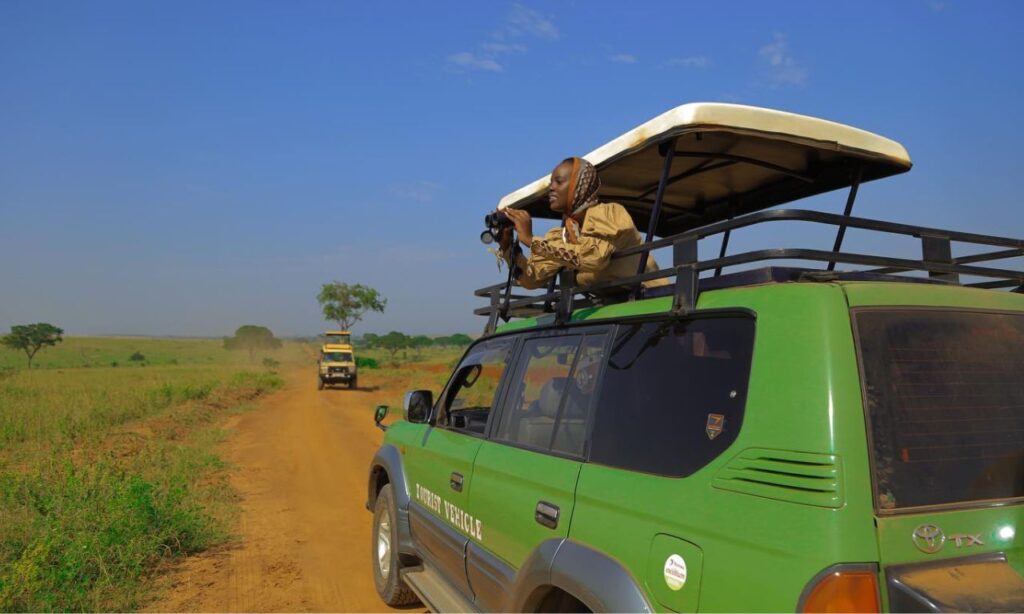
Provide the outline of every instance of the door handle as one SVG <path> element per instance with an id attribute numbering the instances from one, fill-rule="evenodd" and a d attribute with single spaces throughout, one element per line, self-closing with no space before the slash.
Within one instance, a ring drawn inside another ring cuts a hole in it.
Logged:
<path id="1" fill-rule="evenodd" d="M 557 528 L 560 512 L 559 507 L 553 504 L 542 501 L 538 501 L 535 511 L 535 520 L 540 524 L 548 528 L 553 529 Z"/>
<path id="2" fill-rule="evenodd" d="M 456 472 L 452 472 L 450 478 L 450 487 L 454 490 L 458 492 L 462 492 L 464 478 L 461 473 Z"/>

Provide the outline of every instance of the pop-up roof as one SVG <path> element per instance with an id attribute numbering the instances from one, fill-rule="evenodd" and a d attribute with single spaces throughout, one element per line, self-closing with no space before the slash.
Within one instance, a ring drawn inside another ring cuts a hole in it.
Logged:
<path id="1" fill-rule="evenodd" d="M 668 146 L 675 138 L 674 155 L 656 234 L 662 237 L 702 225 L 852 185 L 859 169 L 862 182 L 905 172 L 912 167 L 909 155 L 901 144 L 859 129 L 816 118 L 750 106 L 714 103 L 693 103 L 677 107 L 641 125 L 583 156 L 597 167 L 603 184 L 599 196 L 602 202 L 618 202 L 627 208 L 641 232 L 647 230 Z M 546 196 L 550 176 L 545 176 L 503 197 L 498 206 L 527 209 L 534 217 L 557 218 L 550 210 Z"/>

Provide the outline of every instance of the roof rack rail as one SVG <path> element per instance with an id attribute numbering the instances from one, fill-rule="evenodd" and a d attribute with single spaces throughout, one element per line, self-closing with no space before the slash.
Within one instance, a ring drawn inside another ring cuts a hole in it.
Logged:
<path id="1" fill-rule="evenodd" d="M 837 278 L 845 273 L 831 273 L 837 263 L 873 267 L 853 273 L 894 281 L 920 281 L 906 273 L 925 272 L 932 281 L 988 289 L 1010 288 L 1024 294 L 1024 271 L 975 265 L 981 263 L 1024 256 L 1024 240 L 948 230 L 798 209 L 761 211 L 709 224 L 615 253 L 613 260 L 672 246 L 673 266 L 622 279 L 579 287 L 571 271 L 560 272 L 558 288 L 536 295 L 511 293 L 503 300 L 506 283 L 497 284 L 476 290 L 474 295 L 490 299 L 487 307 L 475 309 L 474 313 L 489 318 L 484 333 L 493 333 L 500 319 L 538 316 L 554 309 L 555 321 L 567 321 L 575 308 L 634 300 L 644 295 L 640 291 L 642 282 L 662 278 L 675 278 L 673 311 L 683 313 L 693 309 L 702 284 L 711 278 L 698 279 L 701 272 L 714 270 L 716 278 L 724 267 L 781 260 L 793 260 L 828 263 L 825 270 L 801 269 L 802 279 L 833 275 Z M 725 256 L 725 241 L 732 230 L 775 221 L 800 221 L 835 226 L 840 229 L 835 251 L 801 248 L 777 248 L 756 250 Z M 918 238 L 921 244 L 921 259 L 907 259 L 837 251 L 846 227 Z M 699 240 L 724 233 L 722 250 L 717 258 L 702 261 L 697 258 Z M 953 242 L 1003 249 L 958 257 L 952 255 Z M 961 283 L 960 275 L 979 277 L 985 281 Z"/>

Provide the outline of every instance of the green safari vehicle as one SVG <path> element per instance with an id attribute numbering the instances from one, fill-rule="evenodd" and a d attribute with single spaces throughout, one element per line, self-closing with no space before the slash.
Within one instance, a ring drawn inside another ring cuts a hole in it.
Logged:
<path id="1" fill-rule="evenodd" d="M 647 235 L 647 243 L 613 257 L 627 257 L 655 249 L 670 251 L 671 266 L 611 284 L 579 288 L 569 271 L 537 295 L 501 283 L 476 292 L 489 303 L 476 311 L 488 318 L 484 336 L 469 348 L 442 391 L 408 392 L 402 420 L 382 424 L 388 408 L 378 407 L 376 421 L 387 434 L 369 469 L 367 508 L 374 512 L 371 558 L 378 593 L 389 606 L 421 601 L 434 611 L 814 611 L 1024 611 L 1024 506 L 1024 271 L 1018 270 L 1024 241 L 852 217 L 859 184 L 910 170 L 911 160 L 900 144 L 858 129 L 810 117 L 738 105 L 689 103 L 653 119 L 586 155 L 602 173 L 602 200 L 622 203 Z M 728 253 L 732 232 L 782 221 L 824 228 L 834 249 L 776 248 Z M 908 243 L 917 258 L 842 251 L 846 230 Z M 768 208 L 841 188 L 849 188 L 844 214 Z M 546 216 L 546 177 L 506 196 L 499 204 Z M 673 283 L 644 290 L 640 282 L 660 277 Z"/>

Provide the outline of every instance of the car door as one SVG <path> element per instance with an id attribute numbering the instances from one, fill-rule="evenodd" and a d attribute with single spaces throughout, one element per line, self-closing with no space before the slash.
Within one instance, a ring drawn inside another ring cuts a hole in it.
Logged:
<path id="1" fill-rule="evenodd" d="M 465 549 L 470 536 L 480 534 L 480 522 L 467 512 L 473 463 L 484 437 L 490 415 L 502 383 L 506 365 L 515 342 L 514 337 L 501 337 L 477 343 L 468 350 L 435 404 L 431 421 L 419 445 L 407 446 L 405 463 L 410 497 L 410 525 L 412 536 L 427 563 L 439 571 L 468 598 L 472 598 L 465 572 Z"/>
<path id="2" fill-rule="evenodd" d="M 602 329 L 585 332 L 535 335 L 524 339 L 504 393 L 500 414 L 492 427 L 489 440 L 480 444 L 473 470 L 473 491 L 470 497 L 471 511 L 482 524 L 482 534 L 473 536 L 467 548 L 467 572 L 478 606 L 485 611 L 500 609 L 517 571 L 536 547 L 546 540 L 565 538 L 572 513 L 575 488 L 585 450 L 592 393 L 603 358 L 608 335 Z"/>

